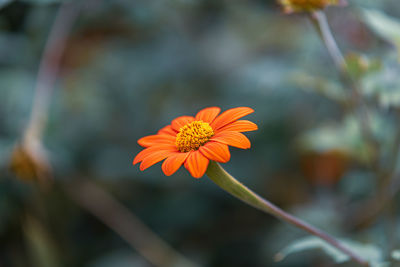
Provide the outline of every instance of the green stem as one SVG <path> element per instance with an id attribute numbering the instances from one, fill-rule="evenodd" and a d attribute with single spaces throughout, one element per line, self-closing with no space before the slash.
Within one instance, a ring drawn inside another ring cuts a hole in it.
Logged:
<path id="1" fill-rule="evenodd" d="M 341 244 L 338 240 L 321 230 L 303 221 L 284 211 L 270 202 L 262 198 L 237 180 L 227 172 L 216 162 L 210 161 L 206 174 L 212 181 L 224 190 L 234 196 L 253 207 L 258 209 L 292 225 L 320 238 L 350 257 L 354 261 L 363 266 L 369 266 L 368 262 L 363 259 Z"/>
<path id="2" fill-rule="evenodd" d="M 375 152 L 378 152 L 379 148 L 370 127 L 370 118 L 367 110 L 367 106 L 362 96 L 361 89 L 358 82 L 354 80 L 349 72 L 347 64 L 341 51 L 339 48 L 331 31 L 326 17 L 323 11 L 316 11 L 310 14 L 310 18 L 319 36 L 323 42 L 339 73 L 340 79 L 345 87 L 349 88 L 351 90 L 350 94 L 351 100 L 349 105 L 355 114 L 358 114 L 360 122 L 360 127 L 365 141 L 370 144 Z M 375 170 L 379 168 L 372 158 L 373 167 Z"/>

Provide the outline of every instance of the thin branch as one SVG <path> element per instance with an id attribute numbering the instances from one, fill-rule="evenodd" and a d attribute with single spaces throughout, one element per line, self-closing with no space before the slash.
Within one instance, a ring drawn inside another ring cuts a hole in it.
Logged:
<path id="1" fill-rule="evenodd" d="M 335 40 L 331 31 L 325 15 L 322 11 L 317 11 L 312 14 L 313 22 L 316 23 L 316 27 L 318 32 L 334 62 L 338 70 L 343 71 L 343 69 L 346 65 L 346 62 Z"/>
<path id="2" fill-rule="evenodd" d="M 393 180 L 386 189 L 389 189 L 384 192 L 380 192 L 377 196 L 362 203 L 357 205 L 358 208 L 348 213 L 352 214 L 349 220 L 349 224 L 350 224 L 348 228 L 354 228 L 371 224 L 377 217 L 385 208 L 385 207 L 389 205 L 392 200 L 400 190 L 400 175 L 398 174 L 391 180 Z"/>
<path id="3" fill-rule="evenodd" d="M 371 123 L 366 104 L 363 99 L 360 87 L 357 81 L 352 78 L 348 70 L 348 67 L 343 55 L 336 42 L 331 31 L 325 15 L 323 11 L 316 11 L 309 15 L 321 39 L 324 43 L 339 73 L 341 81 L 345 87 L 349 87 L 351 90 L 351 97 L 350 108 L 359 116 L 360 120 L 361 131 L 366 142 L 370 144 L 375 152 L 378 152 L 379 148 L 371 129 Z M 374 169 L 379 169 L 376 164 L 376 160 L 372 159 Z"/>
<path id="4" fill-rule="evenodd" d="M 49 105 L 53 89 L 55 85 L 59 71 L 61 58 L 69 35 L 73 25 L 79 13 L 82 3 L 77 4 L 73 3 L 63 3 L 59 8 L 49 34 L 38 69 L 37 81 L 35 86 L 32 107 L 29 120 L 23 135 L 22 140 L 18 142 L 11 157 L 10 165 L 17 176 L 26 179 L 37 179 L 42 185 L 46 186 L 52 176 L 51 171 L 51 167 L 47 158 L 47 154 L 41 140 L 45 126 L 47 121 Z"/>
<path id="5" fill-rule="evenodd" d="M 93 215 L 110 228 L 128 243 L 152 264 L 156 266 L 165 267 L 178 266 L 193 267 L 197 266 L 175 250 L 158 236 L 130 211 L 105 191 L 95 184 L 87 180 L 75 184 L 72 186 L 66 186 L 66 191 L 73 201 L 81 207 Z"/>
<path id="6" fill-rule="evenodd" d="M 337 239 L 325 232 L 286 212 L 255 193 L 237 180 L 227 172 L 216 162 L 210 161 L 207 171 L 207 176 L 216 184 L 224 190 L 242 201 L 279 219 L 322 239 L 349 257 L 355 262 L 363 266 L 369 266 L 369 263 L 365 260 L 340 243 Z"/>
<path id="7" fill-rule="evenodd" d="M 349 229 L 354 228 L 362 225 L 366 225 L 372 223 L 383 209 L 389 205 L 392 200 L 400 190 L 400 173 L 396 172 L 397 163 L 400 155 L 400 127 L 395 134 L 395 135 L 391 150 L 387 159 L 386 168 L 381 170 L 378 174 L 379 190 L 375 196 L 350 209 Z M 398 119 L 400 116 L 400 110 L 395 110 L 395 115 Z M 399 118 L 397 123 L 400 123 Z"/>
<path id="8" fill-rule="evenodd" d="M 177 252 L 155 234 L 136 217 L 109 195 L 90 182 L 86 182 L 66 189 L 73 200 L 82 207 L 89 211 L 116 232 L 154 265 L 163 267 L 172 266 L 196 266 Z M 33 143 L 40 142 L 47 120 L 50 99 L 56 83 L 60 67 L 61 58 L 65 49 L 67 39 L 82 6 L 82 3 L 78 4 L 72 3 L 64 3 L 60 7 L 51 30 L 40 62 L 31 115 L 28 125 L 25 131 L 24 141 L 27 143 Z"/>
<path id="9" fill-rule="evenodd" d="M 47 113 L 51 96 L 57 79 L 60 66 L 60 62 L 65 48 L 67 39 L 75 22 L 81 8 L 82 4 L 68 3 L 66 2 L 61 5 L 56 15 L 54 23 L 50 31 L 48 39 L 45 46 L 39 67 L 31 115 L 25 134 L 25 139 L 40 139 L 47 120 Z"/>
<path id="10" fill-rule="evenodd" d="M 378 175 L 378 179 L 380 182 L 380 191 L 373 197 L 355 205 L 356 206 L 348 210 L 349 216 L 348 222 L 347 224 L 349 229 L 351 229 L 362 226 L 367 226 L 375 221 L 380 213 L 385 210 L 386 207 L 390 205 L 393 199 L 400 191 L 400 173 L 396 172 L 397 163 L 400 155 L 400 129 L 398 129 L 392 146 L 392 150 L 389 154 L 386 170 L 382 170 Z M 396 110 L 396 116 L 399 117 L 399 111 Z"/>

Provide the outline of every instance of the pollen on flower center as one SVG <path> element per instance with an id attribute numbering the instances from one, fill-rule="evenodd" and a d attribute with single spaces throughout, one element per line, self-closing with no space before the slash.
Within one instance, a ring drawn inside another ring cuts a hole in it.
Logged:
<path id="1" fill-rule="evenodd" d="M 179 151 L 184 152 L 188 152 L 192 150 L 197 150 L 201 146 L 205 144 L 214 134 L 212 127 L 207 122 L 199 121 L 194 121 L 180 128 L 179 132 L 176 137 L 176 146 Z"/>

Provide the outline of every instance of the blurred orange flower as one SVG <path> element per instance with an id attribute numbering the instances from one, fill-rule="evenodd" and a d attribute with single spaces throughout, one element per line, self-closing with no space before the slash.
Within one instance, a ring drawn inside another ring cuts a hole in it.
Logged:
<path id="1" fill-rule="evenodd" d="M 285 13 L 303 12 L 309 12 L 322 9 L 329 5 L 338 5 L 345 4 L 345 0 L 278 0 L 278 1 L 283 7 L 283 9 Z"/>
<path id="2" fill-rule="evenodd" d="M 202 177 L 207 169 L 210 160 L 226 163 L 230 158 L 230 153 L 227 145 L 244 149 L 250 148 L 251 144 L 247 137 L 240 132 L 257 130 L 257 125 L 247 120 L 238 120 L 241 118 L 255 111 L 247 107 L 239 107 L 230 109 L 217 116 L 220 112 L 220 108 L 216 107 L 210 107 L 199 111 L 195 117 L 189 116 L 182 116 L 175 119 L 168 125 L 159 130 L 157 134 L 144 137 L 138 140 L 139 145 L 146 147 L 133 159 L 133 165 L 141 162 L 140 167 L 142 171 L 151 166 L 165 159 L 162 165 L 162 169 L 165 175 L 169 176 L 176 172 L 180 167 L 183 164 L 193 177 L 198 178 Z"/>

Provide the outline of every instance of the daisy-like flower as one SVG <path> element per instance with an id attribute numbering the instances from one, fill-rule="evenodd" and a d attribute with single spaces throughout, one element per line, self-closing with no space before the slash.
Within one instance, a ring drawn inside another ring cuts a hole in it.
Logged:
<path id="1" fill-rule="evenodd" d="M 218 116 L 221 110 L 217 107 L 210 107 L 199 111 L 195 117 L 189 116 L 182 116 L 175 119 L 170 124 L 159 130 L 157 134 L 144 137 L 138 140 L 138 144 L 145 148 L 133 159 L 133 165 L 141 162 L 140 167 L 142 171 L 155 164 L 165 159 L 162 165 L 162 170 L 165 175 L 169 176 L 176 172 L 180 167 L 183 164 L 193 177 L 198 178 L 202 177 L 206 171 L 210 160 L 224 163 L 230 161 L 230 154 L 228 146 L 246 149 L 250 148 L 251 144 L 247 137 L 240 132 L 244 132 L 257 130 L 257 125 L 250 121 L 239 119 L 255 111 L 247 107 L 238 107 L 227 110 Z"/>
<path id="2" fill-rule="evenodd" d="M 250 141 L 241 132 L 257 130 L 257 125 L 247 120 L 238 120 L 253 112 L 253 109 L 246 107 L 240 107 L 227 110 L 218 116 L 221 108 L 215 107 L 202 109 L 195 117 L 189 116 L 184 116 L 174 119 L 171 124 L 161 129 L 157 134 L 144 137 L 138 140 L 138 144 L 146 148 L 134 158 L 133 164 L 141 163 L 139 169 L 143 170 L 165 159 L 162 165 L 163 172 L 168 176 L 173 174 L 183 164 L 193 177 L 201 178 L 207 170 L 207 176 L 217 185 L 230 194 L 253 207 L 306 231 L 320 238 L 342 252 L 361 265 L 368 266 L 368 262 L 350 250 L 330 235 L 287 213 L 267 200 L 258 195 L 225 171 L 218 162 L 228 162 L 230 157 L 228 145 L 245 149 L 250 148 Z"/>
<path id="3" fill-rule="evenodd" d="M 341 5 L 345 4 L 345 0 L 278 0 L 278 1 L 282 6 L 285 13 L 304 12 L 310 12 L 322 9 L 329 5 Z"/>

